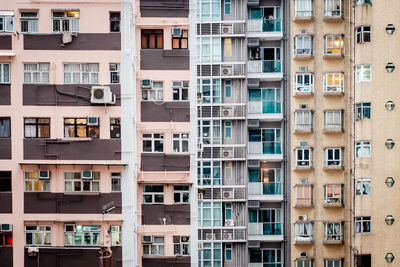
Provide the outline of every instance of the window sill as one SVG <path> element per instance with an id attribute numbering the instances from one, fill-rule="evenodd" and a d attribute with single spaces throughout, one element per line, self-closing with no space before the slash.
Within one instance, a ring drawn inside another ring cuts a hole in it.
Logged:
<path id="1" fill-rule="evenodd" d="M 325 203 L 324 202 L 323 207 L 328 208 L 334 208 L 343 207 L 343 203 L 341 202 L 339 203 Z"/>
<path id="2" fill-rule="evenodd" d="M 324 239 L 323 244 L 328 245 L 340 245 L 344 243 L 344 240 L 325 240 Z"/>
<path id="3" fill-rule="evenodd" d="M 323 170 L 330 171 L 336 171 L 343 170 L 344 168 L 344 166 L 342 165 L 324 165 L 323 168 Z"/>
<path id="4" fill-rule="evenodd" d="M 312 96 L 315 94 L 312 92 L 307 92 L 295 91 L 294 94 L 294 96 Z"/>
<path id="5" fill-rule="evenodd" d="M 301 134 L 305 133 L 303 134 L 313 133 L 313 129 L 311 128 L 307 129 L 295 129 L 294 132 L 296 134 Z"/>
<path id="6" fill-rule="evenodd" d="M 314 207 L 314 204 L 310 203 L 297 203 L 293 205 L 293 207 L 298 208 L 305 208 L 312 207 L 310 208 Z"/>
<path id="7" fill-rule="evenodd" d="M 76 191 L 74 192 L 63 192 L 64 195 L 101 195 L 101 192 L 92 192 L 80 191 Z"/>
<path id="8" fill-rule="evenodd" d="M 306 170 L 304 171 L 308 170 L 312 170 L 314 168 L 311 166 L 295 166 L 294 170 L 295 169 L 297 171 L 301 171 Z"/>
<path id="9" fill-rule="evenodd" d="M 295 54 L 294 57 L 294 59 L 312 59 L 315 57 L 311 54 Z"/>
<path id="10" fill-rule="evenodd" d="M 314 20 L 313 16 L 295 16 L 293 19 L 293 21 L 312 21 Z"/>
<path id="11" fill-rule="evenodd" d="M 325 59 L 339 59 L 344 58 L 344 54 L 324 54 L 323 57 Z"/>
<path id="12" fill-rule="evenodd" d="M 328 21 L 326 22 L 333 21 L 331 22 L 342 21 L 344 19 L 343 16 L 343 15 L 336 16 L 332 15 L 326 15 L 323 17 L 323 21 Z"/>
<path id="13" fill-rule="evenodd" d="M 323 94 L 325 96 L 343 96 L 344 94 L 344 92 L 342 91 L 324 91 Z"/>
<path id="14" fill-rule="evenodd" d="M 344 132 L 343 128 L 324 128 L 323 133 L 328 134 L 335 134 L 340 133 L 340 134 Z"/>

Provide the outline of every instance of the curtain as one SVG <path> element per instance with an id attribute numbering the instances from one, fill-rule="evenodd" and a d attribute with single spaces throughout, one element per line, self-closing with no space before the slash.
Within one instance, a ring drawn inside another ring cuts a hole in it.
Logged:
<path id="1" fill-rule="evenodd" d="M 10 118 L 0 118 L 0 137 L 5 138 L 9 138 L 10 136 Z"/>

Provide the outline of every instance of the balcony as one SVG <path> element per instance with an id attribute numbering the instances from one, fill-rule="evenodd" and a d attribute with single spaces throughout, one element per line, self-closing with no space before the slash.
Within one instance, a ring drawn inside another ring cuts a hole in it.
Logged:
<path id="1" fill-rule="evenodd" d="M 282 183 L 273 183 L 253 182 L 249 182 L 248 185 L 248 199 L 250 200 L 271 201 L 283 201 L 282 188 Z"/>
<path id="2" fill-rule="evenodd" d="M 227 78 L 225 79 L 234 78 L 244 78 L 246 77 L 246 73 L 245 62 L 232 62 L 228 63 L 228 62 L 220 64 L 208 64 L 202 63 L 197 65 L 197 76 L 207 77 L 214 78 Z M 158 63 L 153 63 L 156 64 Z"/>
<path id="3" fill-rule="evenodd" d="M 281 19 L 249 19 L 247 22 L 247 29 L 248 37 L 259 37 L 260 39 L 273 40 L 281 40 L 283 37 L 282 27 L 282 23 Z"/>
<path id="4" fill-rule="evenodd" d="M 224 119 L 228 119 L 244 120 L 246 117 L 246 104 L 242 103 L 234 104 L 228 104 L 230 103 L 223 104 L 219 103 L 215 104 L 209 104 L 205 103 L 204 99 L 205 97 L 203 95 L 203 101 L 201 105 L 201 109 L 202 110 L 198 109 L 198 117 L 206 118 L 210 118 L 212 117 L 215 119 L 219 118 Z"/>
<path id="5" fill-rule="evenodd" d="M 246 242 L 247 240 L 246 235 L 246 231 L 245 227 L 240 227 L 242 228 L 237 227 L 228 229 L 218 229 L 217 227 L 213 227 L 213 229 L 198 229 L 198 240 L 207 242 L 213 241 L 217 241 L 222 242 L 220 241 L 237 242 Z"/>
<path id="6" fill-rule="evenodd" d="M 266 142 L 268 141 L 262 142 L 255 142 L 249 141 L 248 146 L 248 159 L 256 159 L 272 161 L 280 161 L 283 159 L 282 148 L 282 143 L 280 142 Z"/>
<path id="7" fill-rule="evenodd" d="M 203 189 L 204 191 L 202 195 L 202 199 L 207 200 L 219 200 L 231 202 L 245 202 L 246 200 L 246 190 L 245 186 L 232 188 L 233 187 L 226 187 L 220 188 L 222 187 L 215 188 L 217 187 L 211 188 L 206 186 L 212 186 L 211 178 L 210 180 L 206 180 L 206 183 L 204 180 L 210 178 L 208 177 L 204 177 L 203 175 Z M 216 186 L 221 186 L 220 183 L 213 183 L 215 187 Z M 216 180 L 215 178 L 214 181 Z"/>
<path id="8" fill-rule="evenodd" d="M 294 21 L 306 21 L 313 20 L 313 11 L 311 6 L 311 9 L 303 9 L 303 10 L 296 8 L 295 14 Z"/>
<path id="9" fill-rule="evenodd" d="M 263 223 L 248 223 L 248 239 L 250 240 L 271 241 L 283 241 L 283 233 L 282 229 L 283 225 L 282 223 L 269 222 L 265 222 Z"/>
<path id="10" fill-rule="evenodd" d="M 275 94 L 272 95 L 267 92 L 263 92 L 266 90 L 274 90 L 272 89 L 267 89 L 259 91 L 261 90 L 255 90 L 257 95 L 250 94 L 253 90 L 249 91 L 248 111 L 248 119 L 256 119 L 264 121 L 279 121 L 283 120 L 282 108 L 282 104 L 280 100 L 275 100 L 276 98 L 279 99 Z M 280 91 L 279 94 L 280 97 Z"/>
<path id="11" fill-rule="evenodd" d="M 283 76 L 282 69 L 282 62 L 279 60 L 250 60 L 246 63 L 248 63 L 248 78 L 258 78 L 262 80 L 277 81 L 278 81 L 282 80 Z"/>

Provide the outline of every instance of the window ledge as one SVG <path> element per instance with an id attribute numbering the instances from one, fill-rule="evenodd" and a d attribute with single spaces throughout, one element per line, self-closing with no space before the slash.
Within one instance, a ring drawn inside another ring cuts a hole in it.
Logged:
<path id="1" fill-rule="evenodd" d="M 296 59 L 312 59 L 314 58 L 313 54 L 295 54 L 294 57 Z"/>
<path id="2" fill-rule="evenodd" d="M 303 92 L 295 91 L 294 94 L 294 96 L 312 96 L 315 94 L 312 92 Z"/>
<path id="3" fill-rule="evenodd" d="M 295 245 L 308 244 L 312 244 L 315 242 L 312 240 L 295 240 L 294 243 Z"/>
<path id="4" fill-rule="evenodd" d="M 295 166 L 295 170 L 299 171 L 306 170 L 311 170 L 314 168 L 311 166 Z"/>
<path id="5" fill-rule="evenodd" d="M 99 195 L 102 193 L 100 192 L 92 192 L 80 191 L 77 191 L 73 192 L 61 192 L 65 195 Z M 90 181 L 92 181 L 91 179 Z"/>
<path id="6" fill-rule="evenodd" d="M 334 22 L 338 21 L 342 21 L 344 19 L 343 16 L 343 15 L 336 16 L 330 15 L 326 15 L 323 17 L 323 21 L 328 21 L 326 22 L 332 21 Z"/>
<path id="7" fill-rule="evenodd" d="M 344 166 L 342 165 L 324 165 L 323 168 L 323 170 L 329 171 L 332 170 L 332 171 L 339 170 L 343 170 L 344 168 Z"/>
<path id="8" fill-rule="evenodd" d="M 338 92 L 332 91 L 325 91 L 324 90 L 323 95 L 330 96 L 343 96 L 344 94 L 344 92 L 342 91 Z"/>
<path id="9" fill-rule="evenodd" d="M 313 21 L 314 19 L 314 17 L 312 16 L 295 16 L 293 19 L 293 21 Z"/>
<path id="10" fill-rule="evenodd" d="M 325 59 L 339 59 L 344 58 L 344 54 L 324 54 L 323 57 Z"/>
<path id="11" fill-rule="evenodd" d="M 314 207 L 314 204 L 310 203 L 297 203 L 292 207 L 299 208 L 305 208 L 312 207 L 310 208 Z"/>
<path id="12" fill-rule="evenodd" d="M 296 129 L 295 128 L 294 133 L 298 134 L 307 133 L 313 133 L 313 129 L 311 128 L 307 129 Z"/>
<path id="13" fill-rule="evenodd" d="M 323 132 L 327 134 L 343 133 L 344 132 L 343 128 L 324 128 Z"/>
<path id="14" fill-rule="evenodd" d="M 323 207 L 330 208 L 332 208 L 343 207 L 343 203 L 342 202 L 338 203 L 325 203 L 324 201 Z"/>
<path id="15" fill-rule="evenodd" d="M 328 245 L 340 245 L 344 243 L 344 240 L 328 240 L 324 239 L 323 244 Z"/>

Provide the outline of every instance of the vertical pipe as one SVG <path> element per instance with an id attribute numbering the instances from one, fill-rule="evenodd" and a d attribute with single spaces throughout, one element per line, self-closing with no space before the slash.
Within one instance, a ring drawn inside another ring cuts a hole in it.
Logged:
<path id="1" fill-rule="evenodd" d="M 135 0 L 122 0 L 121 5 L 121 17 L 122 21 L 121 26 L 121 94 L 121 157 L 123 166 L 121 183 L 122 187 L 122 215 L 123 219 L 122 228 L 122 263 L 123 267 L 136 267 L 138 262 L 137 257 L 137 168 L 136 137 L 136 63 L 135 36 L 135 20 L 136 16 L 135 5 Z"/>

